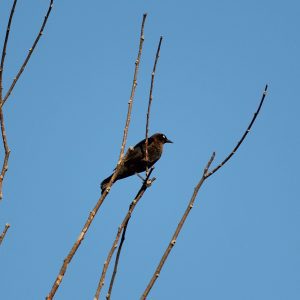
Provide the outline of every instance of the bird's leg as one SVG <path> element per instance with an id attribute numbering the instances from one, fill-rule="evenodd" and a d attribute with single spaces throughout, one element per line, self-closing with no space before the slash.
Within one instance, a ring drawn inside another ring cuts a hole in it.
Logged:
<path id="1" fill-rule="evenodd" d="M 145 181 L 145 180 L 140 174 L 136 172 L 135 174 L 143 181 Z"/>

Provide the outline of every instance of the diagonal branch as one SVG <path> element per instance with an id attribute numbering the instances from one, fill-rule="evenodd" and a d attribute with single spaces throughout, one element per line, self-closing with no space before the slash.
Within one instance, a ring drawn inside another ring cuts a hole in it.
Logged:
<path id="1" fill-rule="evenodd" d="M 127 136 L 130 122 L 130 118 L 132 109 L 133 101 L 137 84 L 137 75 L 141 57 L 144 38 L 144 28 L 145 22 L 147 15 L 144 13 L 142 22 L 139 47 L 138 55 L 137 59 L 135 63 L 135 68 L 133 81 L 130 98 L 128 104 L 128 109 L 124 131 L 121 149 L 119 158 L 115 172 L 110 181 L 106 189 L 104 190 L 94 208 L 90 213 L 85 225 L 84 225 L 78 238 L 69 252 L 62 265 L 58 275 L 49 293 L 46 298 L 48 300 L 53 299 L 54 296 L 61 283 L 66 271 L 68 266 L 80 245 L 84 238 L 93 220 L 104 200 L 108 194 L 112 185 L 120 170 L 122 166 L 124 161 L 123 157 L 126 144 Z"/>
<path id="2" fill-rule="evenodd" d="M 0 72 L 0 104 L 2 104 L 2 99 L 3 81 L 3 73 L 4 65 L 6 54 L 6 50 L 10 32 L 10 29 L 17 2 L 17 0 L 14 0 L 11 10 L 7 26 L 6 31 L 6 33 L 3 46 L 1 59 Z"/>
<path id="3" fill-rule="evenodd" d="M 146 123 L 145 144 L 145 159 L 147 163 L 148 161 L 148 137 L 149 125 L 150 111 L 153 98 L 153 94 L 154 82 L 156 67 L 159 57 L 161 45 L 163 38 L 161 35 L 159 42 L 157 50 L 154 64 L 151 76 L 151 82 L 149 94 L 148 108 L 147 112 Z M 148 168 L 146 165 L 146 174 L 148 174 Z"/>
<path id="4" fill-rule="evenodd" d="M 119 260 L 125 238 L 128 224 L 129 223 L 129 219 L 128 219 L 125 225 L 123 230 L 121 239 L 116 256 L 115 263 L 114 262 L 114 267 L 110 282 L 109 288 L 106 297 L 106 299 L 109 300 L 111 299 L 111 295 L 114 283 L 118 268 Z"/>
<path id="5" fill-rule="evenodd" d="M 15 86 L 17 82 L 24 70 L 32 54 L 42 35 L 47 22 L 49 16 L 51 12 L 53 5 L 53 0 L 50 0 L 48 10 L 44 18 L 44 20 L 42 24 L 38 34 L 31 48 L 30 48 L 28 53 L 21 67 L 13 81 L 6 94 L 2 101 L 1 106 L 3 106 L 9 97 Z"/>
<path id="6" fill-rule="evenodd" d="M 3 181 L 6 173 L 8 169 L 8 163 L 10 152 L 7 140 L 4 118 L 3 113 L 3 105 L 7 100 L 11 93 L 15 85 L 25 68 L 30 58 L 32 53 L 36 46 L 43 32 L 44 28 L 46 24 L 52 8 L 53 4 L 53 0 L 50 1 L 50 4 L 46 15 L 39 32 L 25 60 L 7 92 L 7 93 L 3 99 L 3 73 L 7 46 L 9 38 L 11 27 L 12 22 L 17 2 L 17 0 L 14 0 L 11 10 L 6 30 L 6 33 L 3 46 L 1 59 L 0 70 L 0 121 L 2 138 L 4 149 L 4 158 L 1 172 L 0 177 L 0 201 L 3 196 Z"/>
<path id="7" fill-rule="evenodd" d="M 102 272 L 94 298 L 94 300 L 98 300 L 100 295 L 101 290 L 104 284 L 106 273 L 115 250 L 117 248 L 119 240 L 123 230 L 127 227 L 127 225 L 135 207 L 144 194 L 148 187 L 150 187 L 155 178 L 151 179 L 152 180 L 149 179 L 151 174 L 154 169 L 153 167 L 152 167 L 149 172 L 140 189 L 132 202 L 126 215 L 123 221 L 119 227 L 117 232 L 116 237 L 106 259 L 103 267 Z M 118 255 L 115 264 L 113 275 L 113 277 L 111 281 L 110 290 L 108 293 L 107 297 L 109 300 L 111 292 L 113 284 L 114 283 L 112 283 L 116 274 L 119 255 L 120 255 L 121 247 L 121 243 L 118 251 Z"/>
<path id="8" fill-rule="evenodd" d="M 1 235 L 0 236 L 0 245 L 1 245 L 9 228 L 10 226 L 11 225 L 7 223 L 5 226 L 5 227 Z"/>
<path id="9" fill-rule="evenodd" d="M 208 171 L 215 157 L 215 153 L 213 153 L 204 170 L 202 177 L 195 188 L 194 192 L 188 205 L 173 235 L 171 240 L 160 261 L 152 277 L 140 299 L 145 300 L 156 281 L 159 276 L 162 269 L 170 253 L 174 246 L 184 224 L 190 212 L 193 207 L 196 197 L 203 183 L 207 179 L 225 164 L 236 152 L 236 151 L 244 140 L 251 128 L 260 110 L 265 98 L 268 86 L 266 85 L 259 105 L 257 110 L 254 115 L 247 129 L 237 144 L 232 152 L 227 156 L 223 162 L 211 171 Z"/>

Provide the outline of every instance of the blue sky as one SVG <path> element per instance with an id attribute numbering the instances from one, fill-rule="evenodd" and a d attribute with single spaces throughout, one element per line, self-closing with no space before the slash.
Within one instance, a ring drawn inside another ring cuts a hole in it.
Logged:
<path id="1" fill-rule="evenodd" d="M 9 144 L 12 151 L 4 184 L 4 198 L 0 205 L 0 221 L 1 231 L 7 221 L 11 227 L 0 249 L 0 299 L 43 299 L 49 291 L 63 260 L 76 239 L 90 211 L 100 195 L 99 184 L 114 169 L 119 153 L 137 50 L 142 13 L 148 13 L 145 29 L 145 40 L 127 146 L 132 145 L 144 138 L 146 109 L 153 60 L 160 35 L 164 37 L 157 71 L 149 132 L 163 131 L 174 143 L 165 147 L 165 151 L 154 172 L 157 179 L 141 200 L 130 222 L 112 299 L 139 299 L 167 245 L 212 152 L 216 151 L 216 163 L 221 161 L 232 149 L 246 128 L 257 107 L 265 84 L 269 83 L 269 92 L 261 112 L 245 142 L 230 162 L 206 182 L 198 195 L 196 203 L 159 278 L 148 299 L 265 300 L 294 300 L 300 298 L 300 216 L 299 177 L 300 159 L 299 117 L 300 41 L 299 1 L 236 1 L 91 1 L 55 1 L 53 11 L 39 45 L 4 109 Z M 104 261 L 119 225 L 141 183 L 137 176 L 116 183 L 95 219 L 84 241 L 70 265 L 55 299 L 93 299 Z M 12 28 L 4 74 L 4 89 L 9 84 L 28 50 L 49 2 L 26 0 L 18 3 Z M 0 5 L 0 36 L 2 41 L 11 1 L 2 1 Z"/>

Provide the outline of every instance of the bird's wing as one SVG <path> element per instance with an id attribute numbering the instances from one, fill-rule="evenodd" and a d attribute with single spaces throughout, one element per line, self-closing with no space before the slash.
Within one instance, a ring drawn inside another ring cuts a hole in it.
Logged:
<path id="1" fill-rule="evenodd" d="M 134 146 L 133 150 L 128 153 L 127 158 L 126 158 L 124 163 L 129 163 L 133 161 L 139 161 L 145 159 L 145 139 L 144 139 Z M 149 137 L 151 138 L 148 138 L 148 147 L 153 142 L 153 138 Z"/>
<path id="2" fill-rule="evenodd" d="M 133 148 L 133 150 L 129 151 L 124 161 L 124 164 L 139 161 L 145 158 L 145 139 L 137 143 Z M 148 138 L 148 145 L 149 145 L 153 142 L 153 138 L 149 137 L 151 138 Z"/>

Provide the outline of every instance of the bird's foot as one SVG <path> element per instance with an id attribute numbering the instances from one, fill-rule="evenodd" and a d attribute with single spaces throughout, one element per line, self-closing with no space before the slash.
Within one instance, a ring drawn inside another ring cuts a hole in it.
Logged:
<path id="1" fill-rule="evenodd" d="M 145 177 L 144 179 L 139 173 L 134 173 L 143 181 L 145 181 Z"/>

